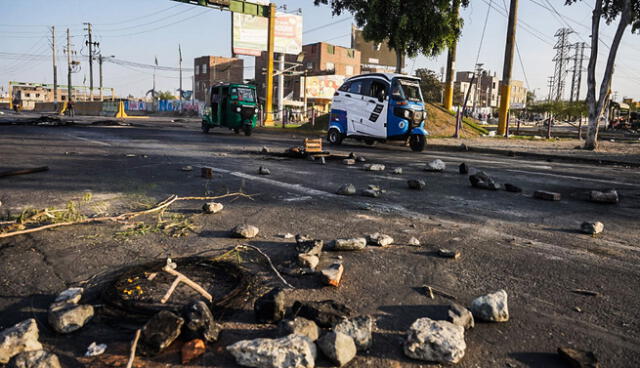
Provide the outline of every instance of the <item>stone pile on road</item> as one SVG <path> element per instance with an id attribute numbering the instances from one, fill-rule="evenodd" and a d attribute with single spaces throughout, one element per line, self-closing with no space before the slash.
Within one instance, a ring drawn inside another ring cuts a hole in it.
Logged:
<path id="1" fill-rule="evenodd" d="M 617 192 L 614 188 L 606 191 L 598 191 L 594 190 L 590 192 L 589 200 L 598 203 L 615 204 L 619 202 L 619 197 Z"/>
<path id="2" fill-rule="evenodd" d="M 434 172 L 443 172 L 446 168 L 446 164 L 441 160 L 439 158 L 428 163 L 425 167 L 425 171 Z"/>
<path id="3" fill-rule="evenodd" d="M 61 292 L 55 299 L 53 304 L 49 307 L 48 314 L 48 322 L 55 331 L 59 333 L 68 333 L 73 332 L 83 327 L 94 315 L 94 309 L 92 305 L 82 305 L 78 304 L 84 291 L 84 288 L 70 288 Z"/>
<path id="4" fill-rule="evenodd" d="M 500 190 L 500 185 L 498 184 L 490 177 L 484 172 L 481 171 L 477 173 L 469 176 L 470 182 L 473 187 L 481 189 L 494 190 Z"/>
<path id="5" fill-rule="evenodd" d="M 376 233 L 370 234 L 367 238 L 368 244 L 376 246 L 385 247 L 389 246 L 390 245 L 394 242 L 394 240 L 391 236 L 377 232 Z"/>

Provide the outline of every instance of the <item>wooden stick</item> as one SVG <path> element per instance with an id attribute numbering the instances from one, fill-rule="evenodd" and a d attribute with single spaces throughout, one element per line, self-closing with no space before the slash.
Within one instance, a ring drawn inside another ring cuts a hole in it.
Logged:
<path id="1" fill-rule="evenodd" d="M 261 254 L 264 258 L 266 258 L 269 264 L 269 265 L 278 278 L 282 281 L 282 283 L 288 287 L 288 288 L 295 289 L 292 285 L 287 282 L 273 264 L 269 256 L 268 256 L 258 248 L 254 246 L 248 245 L 240 245 L 235 248 L 248 248 L 256 251 Z"/>
<path id="2" fill-rule="evenodd" d="M 210 294 L 199 285 L 187 277 L 183 274 L 165 265 L 162 270 L 168 273 L 177 277 L 174 283 L 179 282 L 183 282 L 192 288 L 199 293 L 204 297 L 211 303 L 213 298 Z"/>
<path id="3" fill-rule="evenodd" d="M 434 287 L 427 285 L 424 286 L 432 295 L 431 294 L 431 298 L 433 298 L 433 294 L 437 294 L 453 300 L 456 300 L 456 297 L 445 292 L 437 289 Z"/>
<path id="4" fill-rule="evenodd" d="M 599 294 L 599 293 L 594 291 L 583 289 L 573 289 L 575 290 L 571 290 L 571 292 L 583 295 L 590 296 L 598 296 Z"/>
<path id="5" fill-rule="evenodd" d="M 41 166 L 43 167 L 39 167 L 22 169 L 9 170 L 0 172 L 0 178 L 5 177 L 13 176 L 22 175 L 40 172 L 47 171 L 49 170 L 48 166 Z"/>
<path id="6" fill-rule="evenodd" d="M 132 368 L 135 357 L 138 341 L 140 337 L 141 333 L 141 329 L 137 329 L 133 340 L 131 346 L 130 354 L 128 362 L 126 368 Z"/>
<path id="7" fill-rule="evenodd" d="M 161 300 L 161 303 L 164 304 L 167 302 L 175 290 L 178 285 L 179 285 L 181 281 L 181 277 L 176 277 L 170 287 Z"/>

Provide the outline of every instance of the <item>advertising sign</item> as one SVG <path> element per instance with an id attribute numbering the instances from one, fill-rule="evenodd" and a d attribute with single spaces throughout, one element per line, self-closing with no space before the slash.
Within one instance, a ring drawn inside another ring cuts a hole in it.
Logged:
<path id="1" fill-rule="evenodd" d="M 267 51 L 267 45 L 268 33 L 267 35 L 268 22 L 267 18 L 237 13 L 233 13 L 233 50 L 235 54 L 254 56 L 259 56 L 262 51 Z M 276 17 L 275 32 L 275 52 L 298 55 L 302 50 L 302 17 L 294 14 L 277 13 Z"/>
<path id="2" fill-rule="evenodd" d="M 307 98 L 312 99 L 325 99 L 329 100 L 332 99 L 335 92 L 343 83 L 346 78 L 345 76 L 337 75 L 324 75 L 322 76 L 311 76 L 307 77 Z M 304 96 L 304 77 L 301 77 L 300 84 L 301 88 L 301 92 L 300 96 Z"/>

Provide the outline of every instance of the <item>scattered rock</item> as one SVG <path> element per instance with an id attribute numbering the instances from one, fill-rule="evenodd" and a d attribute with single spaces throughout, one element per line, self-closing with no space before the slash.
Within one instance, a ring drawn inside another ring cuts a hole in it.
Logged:
<path id="1" fill-rule="evenodd" d="M 415 237 L 411 237 L 408 242 L 408 245 L 414 246 L 418 247 L 422 245 L 421 244 L 419 240 Z"/>
<path id="2" fill-rule="evenodd" d="M 607 191 L 601 192 L 603 191 L 595 191 L 595 190 L 590 192 L 590 201 L 598 203 L 605 203 L 614 204 L 619 202 L 619 199 L 617 191 L 613 189 Z"/>
<path id="3" fill-rule="evenodd" d="M 284 290 L 280 288 L 274 288 L 256 300 L 254 304 L 254 310 L 256 319 L 260 322 L 267 323 L 273 323 L 282 320 L 286 311 L 286 294 Z"/>
<path id="4" fill-rule="evenodd" d="M 283 234 L 278 234 L 277 236 L 282 238 L 285 239 L 289 239 L 294 238 L 294 235 L 290 233 L 281 233 Z"/>
<path id="5" fill-rule="evenodd" d="M 96 344 L 96 342 L 92 342 L 88 347 L 86 353 L 85 351 L 85 356 L 88 357 L 97 356 L 103 354 L 106 350 L 108 345 L 104 344 Z"/>
<path id="6" fill-rule="evenodd" d="M 438 249 L 437 253 L 439 257 L 455 259 L 459 258 L 461 254 L 460 251 L 441 248 L 442 249 Z"/>
<path id="7" fill-rule="evenodd" d="M 381 194 L 381 192 L 376 190 L 370 189 L 364 189 L 366 190 L 362 190 L 361 195 L 367 197 L 375 198 L 379 198 Z"/>
<path id="8" fill-rule="evenodd" d="M 469 151 L 469 147 L 466 144 L 462 143 L 459 147 L 460 150 L 463 151 Z"/>
<path id="9" fill-rule="evenodd" d="M 328 332 L 320 338 L 317 342 L 319 348 L 327 358 L 333 362 L 336 366 L 341 367 L 353 359 L 357 354 L 356 346 L 353 340 L 350 336 L 337 332 Z"/>
<path id="10" fill-rule="evenodd" d="M 159 353 L 173 343 L 174 340 L 180 335 L 182 327 L 184 323 L 184 319 L 169 311 L 164 310 L 159 312 L 149 319 L 142 329 L 138 349 L 142 355 L 152 356 Z"/>
<path id="11" fill-rule="evenodd" d="M 270 152 L 268 147 L 267 146 L 263 146 L 261 150 L 262 153 L 268 153 Z"/>
<path id="12" fill-rule="evenodd" d="M 533 197 L 537 199 L 553 201 L 560 201 L 561 199 L 561 194 L 559 193 L 547 191 L 537 190 L 533 193 Z"/>
<path id="13" fill-rule="evenodd" d="M 325 300 L 323 301 L 312 301 L 304 302 L 296 301 L 292 307 L 293 315 L 303 317 L 314 321 L 321 327 L 325 327 L 329 328 L 334 326 L 346 318 L 349 318 L 352 312 L 348 307 L 333 300 Z"/>
<path id="14" fill-rule="evenodd" d="M 5 364 L 9 362 L 11 358 L 25 351 L 31 351 L 42 350 L 43 348 L 39 340 L 39 332 L 36 320 L 32 318 L 21 322 L 0 332 L 0 364 Z"/>
<path id="15" fill-rule="evenodd" d="M 326 165 L 326 160 L 324 156 L 320 156 L 320 162 L 322 165 Z"/>
<path id="16" fill-rule="evenodd" d="M 369 184 L 367 188 L 367 189 L 379 192 L 384 192 L 384 190 L 382 190 L 380 186 L 371 184 Z"/>
<path id="17" fill-rule="evenodd" d="M 357 156 L 356 159 L 357 162 L 365 162 L 367 161 L 365 157 L 361 156 Z"/>
<path id="18" fill-rule="evenodd" d="M 308 337 L 293 334 L 279 339 L 272 339 L 262 338 L 251 340 L 243 340 L 231 345 L 226 348 L 228 352 L 232 354 L 239 365 L 251 367 L 270 368 L 314 368 L 317 352 L 315 344 Z"/>
<path id="19" fill-rule="evenodd" d="M 597 358 L 593 352 L 581 350 L 565 347 L 558 348 L 558 353 L 563 359 L 566 362 L 572 367 L 577 368 L 600 368 L 601 366 Z"/>
<path id="20" fill-rule="evenodd" d="M 48 314 L 48 321 L 52 328 L 59 333 L 69 333 L 77 330 L 83 327 L 94 315 L 94 309 L 92 305 L 78 305 L 82 295 L 84 288 L 70 288 L 60 293 L 56 298 L 53 304 L 49 307 Z"/>
<path id="21" fill-rule="evenodd" d="M 203 339 L 208 342 L 213 342 L 217 341 L 222 327 L 218 322 L 216 322 L 210 309 L 204 301 L 196 301 L 186 306 L 185 306 L 183 314 L 185 319 L 185 324 L 183 329 L 183 333 L 187 339 Z"/>
<path id="22" fill-rule="evenodd" d="M 490 177 L 485 173 L 481 171 L 475 174 L 468 176 L 472 186 L 476 188 L 492 190 L 500 190 L 500 185 L 498 184 Z"/>
<path id="23" fill-rule="evenodd" d="M 469 329 L 474 327 L 474 321 L 473 314 L 469 310 L 462 306 L 456 303 L 451 303 L 448 310 L 447 315 L 447 321 L 459 326 L 463 327 L 465 329 Z"/>
<path id="24" fill-rule="evenodd" d="M 515 185 L 509 183 L 505 183 L 504 185 L 504 189 L 509 192 L 518 193 L 522 192 L 522 188 L 519 187 Z"/>
<path id="25" fill-rule="evenodd" d="M 345 165 L 354 165 L 356 162 L 356 160 L 354 159 L 345 159 L 341 162 Z"/>
<path id="26" fill-rule="evenodd" d="M 298 254 L 298 264 L 302 267 L 310 269 L 311 271 L 315 271 L 316 268 L 320 261 L 318 256 L 305 253 L 300 253 L 302 254 Z"/>
<path id="27" fill-rule="evenodd" d="M 393 174 L 399 175 L 403 174 L 403 169 L 401 168 L 395 168 L 393 172 Z"/>
<path id="28" fill-rule="evenodd" d="M 583 222 L 581 225 L 581 231 L 586 234 L 595 235 L 600 233 L 603 232 L 604 228 L 604 224 L 599 221 L 595 221 L 597 222 Z"/>
<path id="29" fill-rule="evenodd" d="M 333 263 L 326 268 L 321 271 L 324 283 L 331 286 L 338 287 L 340 284 L 341 280 L 344 270 L 344 266 L 340 263 Z"/>
<path id="30" fill-rule="evenodd" d="M 344 319 L 337 324 L 334 328 L 334 332 L 339 332 L 349 336 L 354 340 L 356 347 L 358 351 L 365 351 L 369 349 L 373 342 L 372 332 L 373 330 L 373 318 L 369 315 L 362 315 L 354 318 Z"/>
<path id="31" fill-rule="evenodd" d="M 416 179 L 411 179 L 407 181 L 407 182 L 409 189 L 420 190 L 424 189 L 426 185 L 426 183 L 424 180 Z"/>
<path id="32" fill-rule="evenodd" d="M 206 178 L 212 178 L 213 176 L 213 168 L 209 167 L 202 167 L 201 170 L 201 177 Z"/>
<path id="33" fill-rule="evenodd" d="M 302 235 L 298 233 L 295 237 L 296 241 L 296 251 L 300 254 L 304 254 L 320 256 L 322 253 L 324 242 L 318 239 L 311 239 L 307 236 Z"/>
<path id="34" fill-rule="evenodd" d="M 425 171 L 434 172 L 441 172 L 445 170 L 446 169 L 446 165 L 442 160 L 438 159 L 428 162 L 425 168 Z"/>
<path id="35" fill-rule="evenodd" d="M 259 229 L 255 226 L 246 224 L 236 226 L 231 232 L 236 237 L 248 239 L 253 238 L 259 233 Z"/>
<path id="36" fill-rule="evenodd" d="M 294 334 L 304 336 L 308 338 L 313 341 L 315 341 L 319 338 L 321 331 L 315 322 L 305 318 L 301 317 L 297 317 L 292 320 L 284 320 L 280 322 L 279 326 L 279 330 L 280 334 L 287 335 Z"/>
<path id="37" fill-rule="evenodd" d="M 57 356 L 50 352 L 43 350 L 36 350 L 34 351 L 26 351 L 19 354 L 15 357 L 9 366 L 9 368 L 61 368 L 61 365 Z"/>
<path id="38" fill-rule="evenodd" d="M 214 214 L 219 212 L 223 210 L 224 207 L 223 204 L 215 202 L 208 202 L 203 205 L 203 212 L 209 214 Z"/>
<path id="39" fill-rule="evenodd" d="M 258 174 L 263 175 L 270 175 L 271 173 L 269 169 L 265 167 L 261 166 L 260 166 L 258 170 Z"/>
<path id="40" fill-rule="evenodd" d="M 338 189 L 336 193 L 340 195 L 355 195 L 356 193 L 356 187 L 352 184 L 344 184 Z"/>
<path id="41" fill-rule="evenodd" d="M 182 171 L 188 172 L 193 170 L 193 167 L 189 165 L 186 165 L 181 168 Z"/>
<path id="42" fill-rule="evenodd" d="M 377 232 L 368 236 L 368 243 L 372 245 L 383 247 L 386 247 L 390 245 L 394 242 L 394 240 L 391 236 Z"/>
<path id="43" fill-rule="evenodd" d="M 185 365 L 202 355 L 206 352 L 206 345 L 204 341 L 200 339 L 194 339 L 187 342 L 182 346 L 181 351 L 181 361 L 183 365 Z"/>
<path id="44" fill-rule="evenodd" d="M 336 239 L 333 245 L 332 250 L 337 251 L 346 251 L 361 250 L 365 248 L 367 244 L 367 238 L 351 238 L 349 239 Z"/>
<path id="45" fill-rule="evenodd" d="M 508 303 L 508 297 L 506 291 L 500 289 L 499 291 L 479 297 L 473 300 L 471 304 L 471 311 L 474 317 L 482 321 L 495 322 L 505 322 L 509 320 Z"/>
<path id="46" fill-rule="evenodd" d="M 425 317 L 417 320 L 413 323 L 407 333 L 407 338 L 404 345 L 404 353 L 410 358 L 427 361 L 431 361 L 448 364 L 454 364 L 460 361 L 465 354 L 466 346 L 464 339 L 464 328 L 447 321 L 435 321 Z"/>
<path id="47" fill-rule="evenodd" d="M 459 173 L 462 174 L 468 174 L 469 172 L 469 168 L 467 164 L 465 163 L 461 163 L 459 166 Z"/>
<path id="48" fill-rule="evenodd" d="M 367 164 L 363 166 L 364 169 L 370 171 L 384 171 L 385 169 L 385 165 L 381 164 Z M 361 162 L 360 160 L 359 162 Z"/>

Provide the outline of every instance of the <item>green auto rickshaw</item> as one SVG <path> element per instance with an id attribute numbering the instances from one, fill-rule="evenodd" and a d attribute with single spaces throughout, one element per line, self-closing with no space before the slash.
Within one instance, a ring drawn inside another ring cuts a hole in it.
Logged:
<path id="1" fill-rule="evenodd" d="M 250 136 L 252 131 L 255 127 L 259 110 L 258 105 L 255 86 L 243 84 L 227 83 L 215 85 L 211 87 L 207 90 L 205 107 L 202 118 L 202 130 L 204 134 L 208 133 L 211 128 L 218 127 L 225 127 L 233 130 L 237 134 L 242 130 L 246 136 Z"/>

